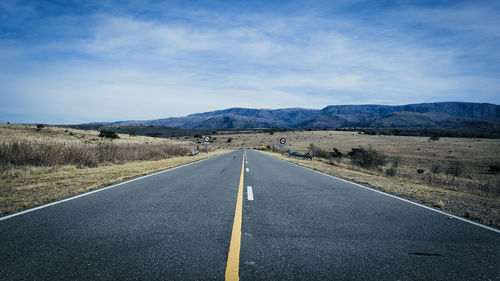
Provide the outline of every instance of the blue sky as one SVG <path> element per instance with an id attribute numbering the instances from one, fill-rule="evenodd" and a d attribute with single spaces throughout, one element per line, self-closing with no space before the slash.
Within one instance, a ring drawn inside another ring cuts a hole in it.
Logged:
<path id="1" fill-rule="evenodd" d="M 500 1 L 204 1 L 24 1 L 2 0 L 0 6 L 0 122 L 24 123 L 77 123 L 98 121 L 139 120 L 153 119 L 234 107 L 267 108 L 301 107 L 317 109 L 336 104 L 400 104 L 441 101 L 485 102 L 500 104 Z"/>

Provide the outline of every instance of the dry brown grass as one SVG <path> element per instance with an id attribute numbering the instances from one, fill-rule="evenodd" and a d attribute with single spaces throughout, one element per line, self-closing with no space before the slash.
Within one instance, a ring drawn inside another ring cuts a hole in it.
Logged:
<path id="1" fill-rule="evenodd" d="M 188 154 L 191 143 L 146 137 L 138 137 L 119 134 L 120 138 L 112 140 L 98 137 L 99 131 L 86 131 L 53 127 L 38 128 L 34 125 L 8 125 L 0 124 L 0 173 L 11 168 L 22 166 L 41 166 L 72 165 L 94 167 L 102 163 L 122 163 L 127 161 L 144 160 L 158 160 Z"/>
<path id="2" fill-rule="evenodd" d="M 68 128 L 50 127 L 45 127 L 39 130 L 38 130 L 36 125 L 0 124 L 0 132 L 1 142 L 23 141 L 22 140 L 40 143 L 50 142 L 51 143 L 79 144 L 113 143 L 118 145 L 127 144 L 131 145 L 138 144 L 174 144 L 184 145 L 188 142 L 171 139 L 157 138 L 142 136 L 132 136 L 125 134 L 118 134 L 120 138 L 112 140 L 100 138 L 98 131 L 72 129 Z"/>
<path id="3" fill-rule="evenodd" d="M 68 165 L 76 165 L 79 167 L 95 167 L 101 163 L 123 163 L 128 161 L 147 160 L 158 160 L 173 157 L 187 155 L 190 151 L 187 146 L 164 144 L 127 144 L 99 143 L 95 145 L 87 144 L 68 144 L 46 141 L 42 143 L 27 141 L 16 141 L 8 143 L 4 143 L 0 145 L 0 175 L 5 171 L 13 167 L 24 166 L 45 166 Z"/>

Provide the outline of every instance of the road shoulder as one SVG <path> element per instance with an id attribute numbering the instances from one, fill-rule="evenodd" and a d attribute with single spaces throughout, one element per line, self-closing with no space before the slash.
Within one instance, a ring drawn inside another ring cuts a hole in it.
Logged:
<path id="1" fill-rule="evenodd" d="M 34 167 L 24 171 L 20 171 L 17 175 L 10 177 L 0 179 L 0 215 L 5 216 L 17 212 L 25 210 L 94 190 L 107 186 L 122 182 L 129 179 L 150 174 L 223 154 L 232 150 L 217 150 L 209 153 L 202 153 L 192 156 L 175 157 L 156 161 L 139 161 L 129 162 L 122 164 L 108 164 L 93 168 L 78 168 L 73 165 L 53 167 Z"/>
<path id="2" fill-rule="evenodd" d="M 333 176 L 356 183 L 400 197 L 418 203 L 437 209 L 441 211 L 481 223 L 489 226 L 500 227 L 500 200 L 478 196 L 466 193 L 432 187 L 412 182 L 402 179 L 396 179 L 359 172 L 332 165 L 319 161 L 304 160 L 292 158 L 276 153 L 258 151 L 271 156 L 283 160 Z"/>

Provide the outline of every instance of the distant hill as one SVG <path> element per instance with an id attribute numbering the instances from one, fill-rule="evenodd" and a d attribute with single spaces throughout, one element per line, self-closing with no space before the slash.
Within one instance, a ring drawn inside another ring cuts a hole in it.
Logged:
<path id="1" fill-rule="evenodd" d="M 328 106 L 320 110 L 298 108 L 276 109 L 262 109 L 234 108 L 194 114 L 183 117 L 174 117 L 143 121 L 119 121 L 108 124 L 137 124 L 159 126 L 186 129 L 221 129 L 244 128 L 321 128 L 372 127 L 384 128 L 391 127 L 417 127 L 440 128 L 500 128 L 500 106 L 486 103 L 440 102 L 438 103 L 426 103 L 395 106 L 379 105 L 338 105 Z"/>
<path id="2" fill-rule="evenodd" d="M 140 121 L 119 121 L 108 124 L 138 124 L 169 127 L 187 129 L 221 129 L 244 128 L 269 128 L 273 127 L 284 128 L 292 128 L 297 124 L 313 118 L 319 114 L 320 110 L 298 108 L 278 109 L 274 110 L 268 109 L 232 108 L 228 109 L 201 113 L 192 114 L 184 117 L 173 117 L 160 119 Z"/>
<path id="3" fill-rule="evenodd" d="M 456 117 L 473 118 L 479 119 L 488 118 L 500 118 L 500 106 L 492 104 L 484 103 L 447 102 L 440 102 L 436 103 L 430 103 L 412 104 L 397 106 L 375 105 L 342 105 L 328 106 L 321 110 L 321 114 L 340 114 L 349 115 L 356 114 L 376 116 L 382 116 L 397 112 L 406 112 L 427 113 L 431 112 L 444 114 Z"/>
<path id="4" fill-rule="evenodd" d="M 306 109 L 300 108 L 293 108 L 270 110 L 272 109 L 259 109 L 237 108 L 230 108 L 230 109 L 201 113 L 189 115 L 188 117 L 209 117 L 230 115 L 235 116 L 250 117 L 256 120 L 260 119 L 270 123 L 276 124 L 280 124 L 280 127 L 288 126 L 299 123 L 305 120 L 310 119 L 316 116 L 321 110 Z"/>
<path id="5" fill-rule="evenodd" d="M 500 128 L 500 106 L 492 104 L 482 103 L 442 102 L 440 103 L 431 103 L 413 104 L 398 106 L 374 105 L 342 105 L 325 107 L 317 116 L 297 125 L 301 128 L 331 128 L 354 127 L 418 127 L 441 128 Z"/>

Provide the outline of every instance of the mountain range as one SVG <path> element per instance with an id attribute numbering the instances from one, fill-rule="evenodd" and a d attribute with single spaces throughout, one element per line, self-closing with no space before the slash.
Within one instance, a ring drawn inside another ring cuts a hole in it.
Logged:
<path id="1" fill-rule="evenodd" d="M 352 127 L 375 127 L 379 128 L 396 127 L 456 128 L 500 128 L 500 105 L 485 103 L 448 102 L 439 102 L 435 103 L 424 103 L 395 106 L 381 105 L 336 105 L 328 106 L 320 110 L 299 108 L 274 109 L 262 109 L 234 108 L 193 114 L 183 117 L 174 117 L 141 121 L 119 121 L 106 124 L 138 124 L 151 126 L 162 126 L 186 129 L 207 129 L 258 128 L 303 128 L 326 129 Z"/>

